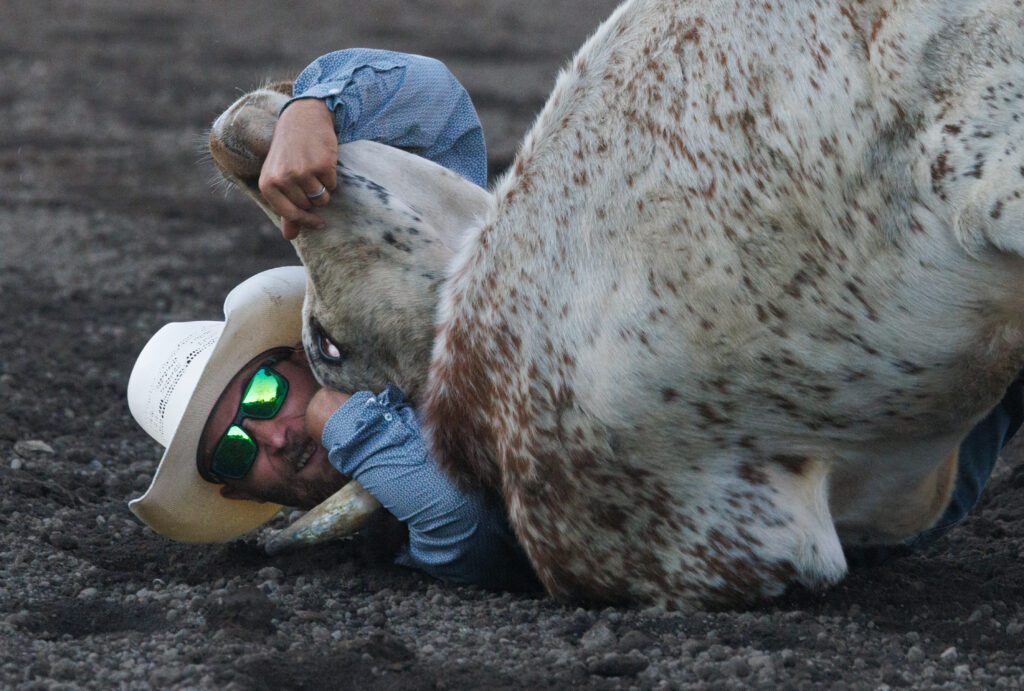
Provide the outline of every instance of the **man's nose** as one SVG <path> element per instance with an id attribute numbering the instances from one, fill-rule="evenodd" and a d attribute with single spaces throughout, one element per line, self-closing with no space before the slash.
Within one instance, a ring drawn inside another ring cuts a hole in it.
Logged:
<path id="1" fill-rule="evenodd" d="M 285 446 L 287 437 L 285 425 L 275 418 L 265 420 L 246 417 L 243 421 L 243 428 L 261 445 L 267 447 L 267 451 L 279 449 Z"/>

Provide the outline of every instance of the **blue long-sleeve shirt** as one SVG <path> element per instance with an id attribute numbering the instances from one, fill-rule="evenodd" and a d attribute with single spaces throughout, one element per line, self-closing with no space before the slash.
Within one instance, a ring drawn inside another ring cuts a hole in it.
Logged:
<path id="1" fill-rule="evenodd" d="M 329 418 L 323 431 L 322 444 L 328 451 L 330 462 L 338 471 L 355 479 L 389 511 L 409 527 L 409 542 L 397 558 L 397 563 L 418 568 L 438 578 L 455 583 L 470 583 L 493 589 L 520 590 L 536 587 L 536 580 L 529 562 L 508 525 L 504 510 L 497 498 L 461 493 L 441 470 L 426 448 L 415 411 L 397 387 L 391 386 L 377 395 L 367 392 L 356 393 Z"/>
<path id="2" fill-rule="evenodd" d="M 293 85 L 293 97 L 283 108 L 300 98 L 320 98 L 333 113 L 336 132 L 341 143 L 359 140 L 372 140 L 414 153 L 450 169 L 482 187 L 487 183 L 486 151 L 482 128 L 478 116 L 466 90 L 440 61 L 422 56 L 369 49 L 348 49 L 330 53 L 314 61 L 299 74 Z"/>

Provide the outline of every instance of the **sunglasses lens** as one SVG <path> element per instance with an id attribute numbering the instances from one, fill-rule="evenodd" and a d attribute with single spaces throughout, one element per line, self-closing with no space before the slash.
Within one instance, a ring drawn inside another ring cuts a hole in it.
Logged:
<path id="1" fill-rule="evenodd" d="M 238 480 L 243 478 L 249 471 L 257 454 L 256 442 L 240 426 L 232 425 L 217 444 L 213 454 L 211 468 L 214 473 L 221 478 Z"/>
<path id="2" fill-rule="evenodd" d="M 261 368 L 252 377 L 242 397 L 240 409 L 246 416 L 259 419 L 269 419 L 275 416 L 283 404 L 288 388 L 288 381 L 275 371 L 267 368 Z"/>

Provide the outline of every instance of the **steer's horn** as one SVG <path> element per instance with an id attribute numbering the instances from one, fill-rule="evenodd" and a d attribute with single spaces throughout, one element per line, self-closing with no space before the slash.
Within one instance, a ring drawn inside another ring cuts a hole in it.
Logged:
<path id="1" fill-rule="evenodd" d="M 333 495 L 309 511 L 286 528 L 279 531 L 271 536 L 265 546 L 266 554 L 274 555 L 295 547 L 311 545 L 349 535 L 357 531 L 376 510 L 382 505 L 356 481 L 350 481 Z"/>

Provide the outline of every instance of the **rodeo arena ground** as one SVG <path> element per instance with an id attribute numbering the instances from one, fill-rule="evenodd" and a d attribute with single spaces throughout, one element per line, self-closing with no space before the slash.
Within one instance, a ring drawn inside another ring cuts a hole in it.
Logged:
<path id="1" fill-rule="evenodd" d="M 540 593 L 509 593 L 451 585 L 393 563 L 394 537 L 382 520 L 347 538 L 267 557 L 261 540 L 299 515 L 286 509 L 265 528 L 224 544 L 184 544 L 159 536 L 131 513 L 126 502 L 146 492 L 163 451 L 132 418 L 125 396 L 134 361 L 153 333 L 168 322 L 223 319 L 223 297 L 245 278 L 272 267 L 299 264 L 294 252 L 255 203 L 222 182 L 206 150 L 210 124 L 238 96 L 271 80 L 292 79 L 316 57 L 343 47 L 373 47 L 437 57 L 464 83 L 483 121 L 491 183 L 512 164 L 520 142 L 577 49 L 616 8 L 617 0 L 392 0 L 282 3 L 35 0 L 5 0 L 0 8 L 0 524 L 0 688 L 138 688 L 270 689 L 757 688 L 785 689 L 1014 688 L 1024 687 L 1024 445 L 1009 443 L 972 515 L 936 543 L 897 560 L 853 571 L 829 589 L 789 588 L 783 595 L 743 607 L 708 608 L 574 602 Z"/>

